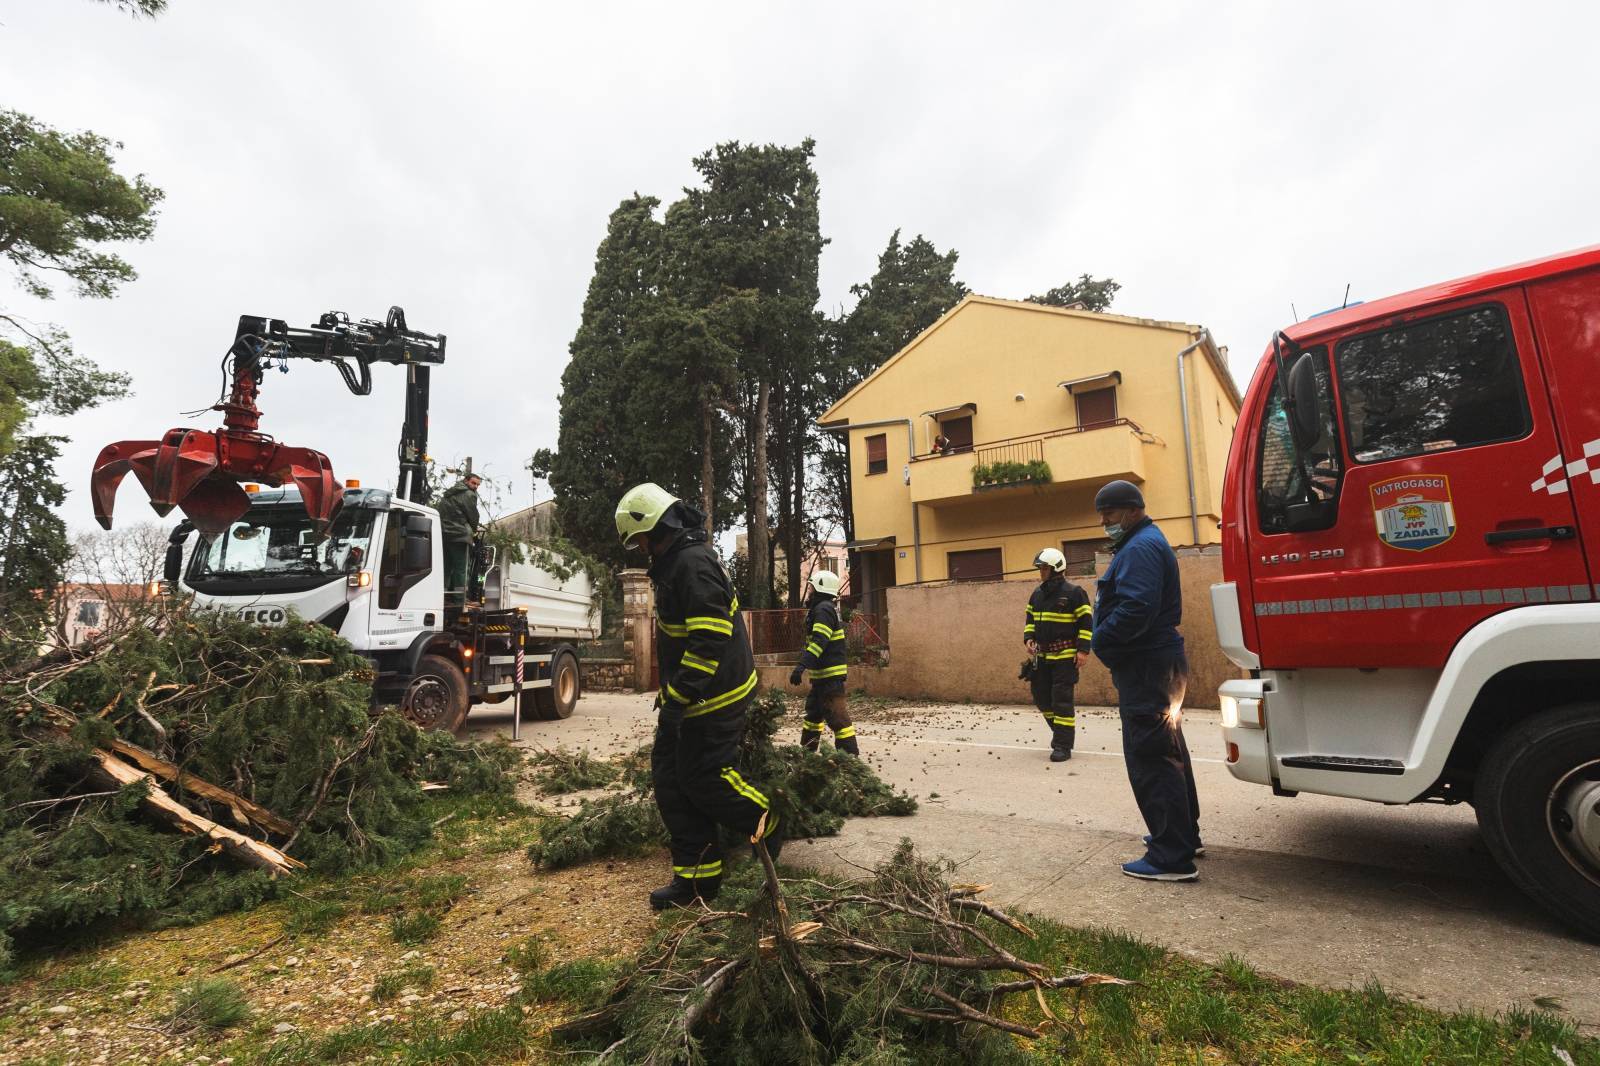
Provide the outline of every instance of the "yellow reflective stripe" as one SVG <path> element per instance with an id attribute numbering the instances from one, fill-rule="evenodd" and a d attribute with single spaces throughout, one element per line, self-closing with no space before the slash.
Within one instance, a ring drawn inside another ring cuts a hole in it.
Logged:
<path id="1" fill-rule="evenodd" d="M 725 781 L 740 795 L 750 800 L 763 809 L 768 809 L 769 805 L 767 798 L 759 791 L 745 782 L 735 769 L 729 767 L 722 770 L 720 776 Z"/>
<path id="2" fill-rule="evenodd" d="M 852 725 L 836 731 L 835 736 L 840 739 L 847 739 L 856 735 L 855 727 Z"/>
<path id="3" fill-rule="evenodd" d="M 821 647 L 814 641 L 812 641 L 807 643 L 805 650 L 814 656 L 820 656 L 822 651 Z"/>
<path id="4" fill-rule="evenodd" d="M 731 636 L 733 629 L 731 620 L 708 616 L 694 616 L 686 619 L 686 631 L 704 630 L 726 636 Z"/>
<path id="5" fill-rule="evenodd" d="M 1084 604 L 1078 608 L 1075 613 L 1079 617 L 1083 617 L 1092 614 L 1092 606 L 1088 604 Z"/>
<path id="6" fill-rule="evenodd" d="M 813 624 L 811 628 L 811 632 L 820 634 L 824 637 L 830 636 L 833 632 L 830 627 L 819 621 Z"/>
<path id="7" fill-rule="evenodd" d="M 1026 609 L 1026 614 L 1030 617 L 1036 616 L 1036 611 L 1030 604 Z"/>
<path id="8" fill-rule="evenodd" d="M 736 594 L 734 595 L 731 602 L 729 611 L 731 615 L 738 612 L 739 608 L 739 601 Z"/>
<path id="9" fill-rule="evenodd" d="M 1078 638 L 1084 640 L 1088 640 L 1092 639 L 1092 630 L 1080 629 L 1078 632 Z"/>
<path id="10" fill-rule="evenodd" d="M 681 638 L 686 637 L 689 631 L 686 625 L 670 623 L 662 619 L 657 615 L 657 625 L 660 630 L 670 636 Z"/>
<path id="11" fill-rule="evenodd" d="M 722 870 L 722 862 L 718 860 L 710 863 L 687 866 L 673 866 L 673 871 L 675 875 L 688 879 L 697 879 L 721 876 Z"/>
<path id="12" fill-rule="evenodd" d="M 817 722 L 805 721 L 802 726 L 803 732 L 822 732 L 824 728 L 823 722 Z"/>
<path id="13" fill-rule="evenodd" d="M 665 689 L 668 696 L 679 703 L 688 704 L 688 699 L 684 697 L 670 682 L 666 684 Z"/>
<path id="14" fill-rule="evenodd" d="M 747 696 L 758 684 L 758 674 L 753 670 L 747 681 L 735 689 L 720 695 L 706 699 L 689 707 L 685 714 L 686 718 L 695 717 L 712 712 L 737 702 Z"/>
<path id="15" fill-rule="evenodd" d="M 1026 634 L 1030 634 L 1035 632 L 1036 627 L 1031 623 L 1025 624 L 1024 633 Z"/>
<path id="16" fill-rule="evenodd" d="M 1042 621 L 1066 623 L 1072 623 L 1075 619 L 1075 614 L 1067 612 L 1039 612 L 1037 618 Z"/>
<path id="17" fill-rule="evenodd" d="M 809 677 L 813 680 L 818 680 L 847 675 L 848 669 L 847 663 L 809 670 Z"/>
<path id="18" fill-rule="evenodd" d="M 708 659 L 698 655 L 694 655 L 693 651 L 685 651 L 682 659 L 678 659 L 678 663 L 693 667 L 699 671 L 705 671 L 709 674 L 717 673 L 717 659 Z"/>
<path id="19" fill-rule="evenodd" d="M 833 642 L 843 641 L 847 638 L 844 629 L 834 631 L 830 639 Z"/>
<path id="20" fill-rule="evenodd" d="M 1056 725 L 1075 727 L 1075 716 L 1070 717 L 1054 716 L 1050 720 Z"/>
<path id="21" fill-rule="evenodd" d="M 1054 652 L 1045 652 L 1043 656 L 1046 661 L 1059 661 L 1074 658 L 1076 655 L 1076 649 L 1070 648 Z"/>

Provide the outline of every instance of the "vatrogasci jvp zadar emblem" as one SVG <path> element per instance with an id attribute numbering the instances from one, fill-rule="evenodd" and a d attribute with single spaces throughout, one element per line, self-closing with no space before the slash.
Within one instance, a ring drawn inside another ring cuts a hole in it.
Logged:
<path id="1" fill-rule="evenodd" d="M 1456 531 L 1456 520 L 1447 477 L 1440 475 L 1414 475 L 1380 482 L 1371 486 L 1371 496 L 1378 536 L 1387 546 L 1408 551 L 1422 551 L 1437 547 L 1452 539 Z"/>

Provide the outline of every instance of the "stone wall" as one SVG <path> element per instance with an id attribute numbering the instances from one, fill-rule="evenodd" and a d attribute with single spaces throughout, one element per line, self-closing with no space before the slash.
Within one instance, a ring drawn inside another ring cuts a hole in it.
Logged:
<path id="1" fill-rule="evenodd" d="M 635 671 L 631 659 L 619 658 L 583 658 L 581 663 L 584 691 L 635 691 Z"/>

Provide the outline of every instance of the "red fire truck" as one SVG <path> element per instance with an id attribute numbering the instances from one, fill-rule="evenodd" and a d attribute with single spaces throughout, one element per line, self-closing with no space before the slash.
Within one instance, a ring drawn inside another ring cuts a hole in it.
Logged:
<path id="1" fill-rule="evenodd" d="M 1471 802 L 1489 850 L 1520 888 L 1586 935 L 1600 936 L 1600 251 L 1598 246 L 1320 315 L 1276 333 L 1249 387 L 1230 454 L 1224 489 L 1224 581 L 1211 592 L 1222 647 L 1250 676 L 1221 687 L 1226 762 L 1234 776 L 1290 797 L 1302 791 L 1390 802 Z"/>

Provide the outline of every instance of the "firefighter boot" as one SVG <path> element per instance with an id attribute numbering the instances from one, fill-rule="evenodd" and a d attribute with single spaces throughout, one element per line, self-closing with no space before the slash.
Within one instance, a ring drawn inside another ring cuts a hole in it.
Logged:
<path id="1" fill-rule="evenodd" d="M 1052 724 L 1052 751 L 1050 757 L 1051 762 L 1060 762 L 1069 760 L 1072 756 L 1075 734 L 1073 727 L 1056 724 Z"/>
<path id="2" fill-rule="evenodd" d="M 720 877 L 710 877 L 690 879 L 675 875 L 670 884 L 650 892 L 649 899 L 651 909 L 659 911 L 674 907 L 691 907 L 701 900 L 715 899 L 720 887 Z"/>
<path id="3" fill-rule="evenodd" d="M 853 724 L 835 733 L 835 745 L 836 749 L 860 758 L 859 746 Z"/>
<path id="4" fill-rule="evenodd" d="M 822 734 L 824 727 L 822 722 L 816 722 L 806 721 L 802 727 L 801 745 L 805 750 L 814 752 L 819 749 Z"/>

